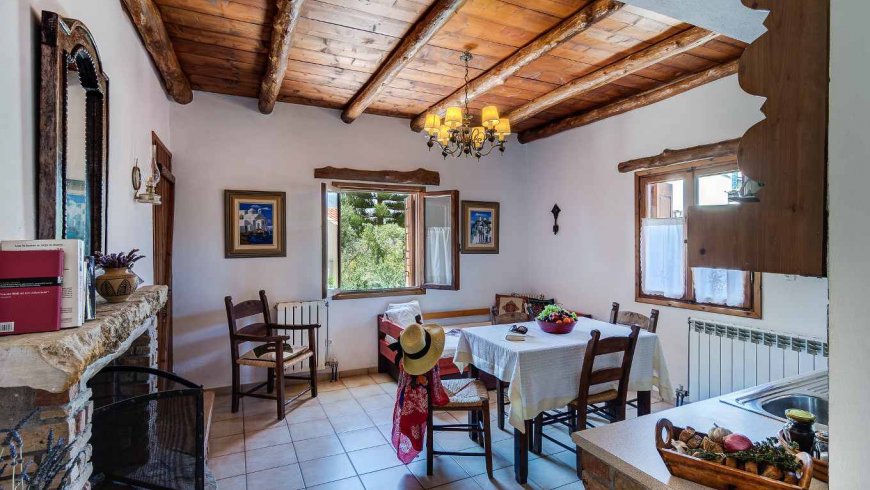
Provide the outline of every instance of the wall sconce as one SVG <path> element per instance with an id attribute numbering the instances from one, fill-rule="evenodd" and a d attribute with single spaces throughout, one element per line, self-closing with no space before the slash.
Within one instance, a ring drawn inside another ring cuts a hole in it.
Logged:
<path id="1" fill-rule="evenodd" d="M 151 166 L 151 173 L 146 181 L 144 194 L 139 192 L 142 182 L 141 171 L 138 165 L 138 159 L 136 159 L 132 172 L 132 183 L 135 193 L 134 197 L 137 202 L 146 204 L 157 205 L 161 205 L 161 198 L 157 190 L 157 184 L 159 183 L 161 175 L 156 160 L 156 145 L 152 145 Z"/>
<path id="2" fill-rule="evenodd" d="M 554 217 L 554 221 L 553 230 L 554 235 L 558 233 L 559 229 L 559 227 L 557 223 L 558 217 L 561 211 L 561 210 L 556 203 L 554 205 L 551 211 Z"/>

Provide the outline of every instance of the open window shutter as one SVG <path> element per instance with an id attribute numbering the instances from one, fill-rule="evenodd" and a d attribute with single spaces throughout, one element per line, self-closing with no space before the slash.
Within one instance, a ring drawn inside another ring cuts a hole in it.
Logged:
<path id="1" fill-rule="evenodd" d="M 328 248 L 329 244 L 328 228 L 329 224 L 328 217 L 328 195 L 326 183 L 321 183 L 321 224 L 322 228 L 321 232 L 322 266 L 322 298 L 325 299 L 328 293 L 328 262 L 329 252 Z"/>
<path id="2" fill-rule="evenodd" d="M 460 252 L 460 223 L 459 192 L 455 190 L 422 192 L 422 234 L 423 288 L 432 289 L 460 290 L 460 268 L 459 264 Z"/>
<path id="3" fill-rule="evenodd" d="M 324 299 L 328 296 L 330 288 L 330 276 L 334 278 L 333 288 L 338 288 L 339 266 L 339 231 L 340 209 L 338 191 L 325 183 L 321 183 L 321 221 L 322 289 L 321 294 Z"/>

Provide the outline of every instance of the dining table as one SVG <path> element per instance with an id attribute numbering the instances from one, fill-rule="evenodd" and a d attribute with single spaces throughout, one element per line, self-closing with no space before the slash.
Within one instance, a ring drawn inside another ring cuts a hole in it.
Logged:
<path id="1" fill-rule="evenodd" d="M 582 361 L 592 330 L 601 331 L 601 338 L 630 335 L 630 328 L 580 316 L 571 332 L 563 334 L 545 333 L 534 321 L 514 324 L 504 324 L 462 328 L 453 361 L 461 371 L 470 365 L 474 370 L 485 372 L 504 382 L 509 382 L 508 395 L 510 402 L 509 422 L 514 430 L 514 467 L 516 482 L 526 484 L 528 477 L 528 454 L 534 418 L 540 413 L 562 408 L 578 396 Z M 652 388 L 656 387 L 663 401 L 673 403 L 674 393 L 670 383 L 659 336 L 641 329 L 635 351 L 629 378 L 629 391 L 638 392 L 638 416 L 650 413 Z M 617 367 L 621 361 L 621 353 L 598 357 L 594 368 Z M 525 326 L 528 330 L 523 341 L 506 340 L 506 335 L 515 324 Z M 612 388 L 606 385 L 599 385 L 590 391 L 594 394 Z"/>

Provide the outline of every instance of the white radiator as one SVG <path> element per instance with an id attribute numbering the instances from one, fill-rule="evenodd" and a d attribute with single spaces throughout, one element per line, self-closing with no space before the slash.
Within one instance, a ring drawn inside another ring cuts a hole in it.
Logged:
<path id="1" fill-rule="evenodd" d="M 337 372 L 337 363 L 334 359 L 331 350 L 331 339 L 329 333 L 329 302 L 325 300 L 312 300 L 310 301 L 283 301 L 276 304 L 277 315 L 276 323 L 290 325 L 320 324 L 321 328 L 317 330 L 315 335 L 318 370 L 331 369 L 334 373 Z M 299 331 L 287 330 L 285 334 L 291 336 L 290 343 L 296 345 L 308 345 L 308 332 L 303 330 Z M 307 360 L 293 365 L 287 371 L 307 371 L 308 367 Z"/>
<path id="2" fill-rule="evenodd" d="M 828 344 L 823 340 L 778 333 L 707 320 L 690 318 L 688 324 L 689 357 L 687 370 L 688 390 L 677 390 L 678 404 L 684 400 L 694 402 L 718 396 L 790 376 L 827 368 L 828 364 Z"/>

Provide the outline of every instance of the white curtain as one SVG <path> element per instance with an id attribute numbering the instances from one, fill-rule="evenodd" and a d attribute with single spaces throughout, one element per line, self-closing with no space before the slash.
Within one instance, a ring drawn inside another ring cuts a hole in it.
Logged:
<path id="1" fill-rule="evenodd" d="M 685 293 L 685 275 L 686 269 L 684 249 L 685 245 L 684 218 L 643 218 L 641 228 L 641 263 L 642 293 L 650 295 L 657 295 L 672 298 L 682 298 Z"/>
<path id="2" fill-rule="evenodd" d="M 453 258 L 450 235 L 451 227 L 430 227 L 426 229 L 426 251 L 425 282 L 429 284 L 434 284 L 443 285 L 452 283 Z"/>
<path id="3" fill-rule="evenodd" d="M 733 306 L 744 306 L 745 280 L 746 276 L 743 271 L 705 268 L 692 268 L 696 302 Z"/>

